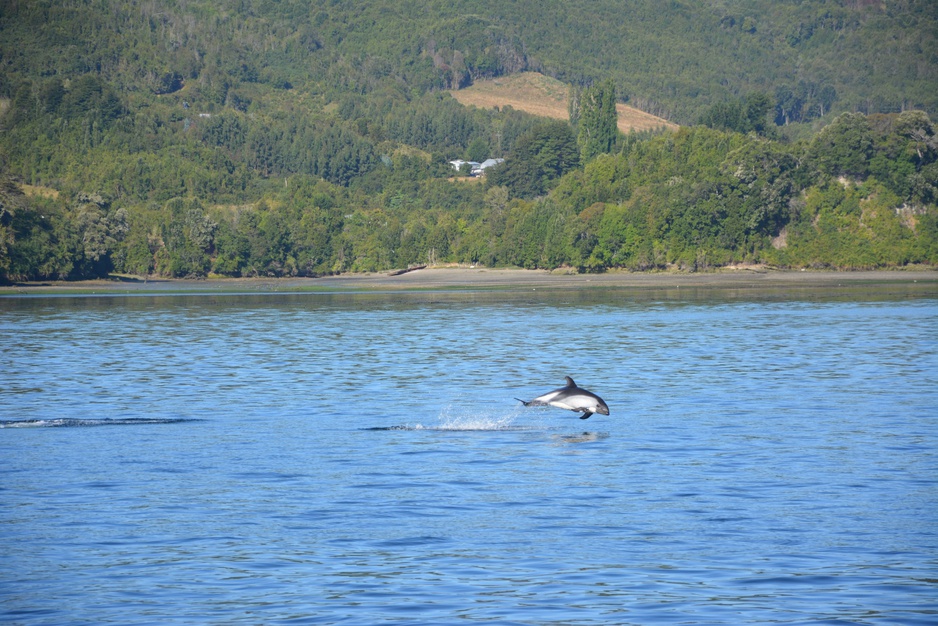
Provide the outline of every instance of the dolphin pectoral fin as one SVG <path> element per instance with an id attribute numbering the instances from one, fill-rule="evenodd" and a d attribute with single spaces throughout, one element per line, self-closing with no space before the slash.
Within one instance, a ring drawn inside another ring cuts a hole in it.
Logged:
<path id="1" fill-rule="evenodd" d="M 593 413 L 588 411 L 587 411 L 579 418 L 582 420 L 588 419 L 589 417 L 593 415 Z"/>

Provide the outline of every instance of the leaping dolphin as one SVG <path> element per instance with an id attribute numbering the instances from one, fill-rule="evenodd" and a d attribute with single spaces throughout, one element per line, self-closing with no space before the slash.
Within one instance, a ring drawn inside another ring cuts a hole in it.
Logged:
<path id="1" fill-rule="evenodd" d="M 596 412 L 605 415 L 609 415 L 609 409 L 605 402 L 597 395 L 587 390 L 578 387 L 571 377 L 565 376 L 566 385 L 561 388 L 554 390 L 528 401 L 524 401 L 517 398 L 524 406 L 553 406 L 559 408 L 584 413 L 579 419 L 587 419 Z"/>

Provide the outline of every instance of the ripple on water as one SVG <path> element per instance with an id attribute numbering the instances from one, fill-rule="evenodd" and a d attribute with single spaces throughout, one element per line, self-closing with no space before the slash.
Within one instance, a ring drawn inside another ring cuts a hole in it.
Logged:
<path id="1" fill-rule="evenodd" d="M 689 624 L 930 623 L 938 613 L 934 513 L 938 508 L 938 346 L 936 301 L 749 301 L 743 293 L 726 300 L 636 299 L 635 294 L 605 293 L 589 298 L 495 301 L 478 296 L 358 297 L 69 299 L 0 307 L 0 460 L 4 549 L 0 565 L 0 620 L 34 626 L 59 623 L 423 623 Z M 554 387 L 567 374 L 601 393 L 613 413 L 583 421 L 567 410 L 524 408 L 513 399 Z"/>

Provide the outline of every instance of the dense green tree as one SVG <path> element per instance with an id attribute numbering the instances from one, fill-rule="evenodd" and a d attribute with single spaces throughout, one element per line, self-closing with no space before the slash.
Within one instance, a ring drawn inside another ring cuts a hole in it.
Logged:
<path id="1" fill-rule="evenodd" d="M 615 85 L 610 80 L 590 87 L 584 91 L 579 99 L 576 111 L 571 113 L 571 121 L 575 119 L 578 132 L 578 142 L 580 146 L 582 159 L 586 162 L 599 154 L 612 152 L 618 138 Z"/>
<path id="2" fill-rule="evenodd" d="M 873 143 L 871 128 L 865 115 L 854 113 L 846 113 L 837 117 L 830 125 L 826 127 L 812 140 L 809 153 L 819 170 L 828 175 L 841 176 L 863 177 L 869 172 L 869 160 L 872 155 Z"/>
<path id="3" fill-rule="evenodd" d="M 579 166 L 579 151 L 575 137 L 569 125 L 563 122 L 544 122 L 529 131 L 519 138 L 503 164 L 491 168 L 487 173 L 487 185 L 492 186 L 504 186 L 508 188 L 513 197 L 531 198 L 545 193 L 553 181 Z"/>
<path id="4" fill-rule="evenodd" d="M 760 135 L 766 135 L 769 131 L 769 125 L 768 115 L 772 107 L 772 100 L 764 93 L 752 93 L 742 99 L 719 103 L 712 105 L 700 119 L 700 123 L 712 128 L 743 133 L 754 132 Z"/>
<path id="5" fill-rule="evenodd" d="M 795 85 L 783 84 L 776 87 L 775 92 L 774 120 L 777 125 L 784 126 L 796 122 L 808 122 L 821 117 L 830 112 L 837 99 L 836 89 L 830 84 L 819 85 L 818 83 L 801 80 Z"/>
<path id="6" fill-rule="evenodd" d="M 0 278 L 1 282 L 44 279 L 64 279 L 88 277 L 75 268 L 83 262 L 83 251 L 74 224 L 64 203 L 51 198 L 28 198 L 15 187 L 11 188 L 9 178 L 0 192 L 0 201 L 4 206 L 0 211 L 0 230 L 6 247 L 0 249 Z"/>
<path id="7" fill-rule="evenodd" d="M 27 204 L 25 196 L 17 184 L 4 173 L 0 171 L 0 283 L 9 283 L 13 277 L 11 273 L 11 250 L 16 240 L 16 235 L 13 224 L 17 214 L 26 210 Z"/>
<path id="8" fill-rule="evenodd" d="M 111 86 L 95 74 L 86 74 L 72 81 L 68 89 L 62 96 L 61 101 L 57 109 L 67 118 L 79 118 L 84 117 L 107 124 L 113 121 L 122 113 L 123 109 L 119 98 Z"/>
<path id="9" fill-rule="evenodd" d="M 82 255 L 79 272 L 83 275 L 94 276 L 107 275 L 114 267 L 112 255 L 128 231 L 127 212 L 123 209 L 112 210 L 110 203 L 99 195 L 82 193 L 76 199 L 76 205 L 72 210 L 72 220 L 80 239 Z"/>
<path id="10" fill-rule="evenodd" d="M 188 200 L 177 198 L 166 203 L 165 209 L 168 219 L 163 225 L 162 234 L 163 248 L 158 251 L 158 259 L 157 272 L 176 277 L 193 277 L 206 276 L 211 267 L 211 257 L 214 247 L 214 233 L 218 225 L 205 214 L 201 203 L 197 200 Z"/>
<path id="11" fill-rule="evenodd" d="M 466 152 L 466 156 L 469 161 L 482 162 L 491 157 L 491 149 L 488 142 L 482 137 L 477 137 L 471 141 Z"/>

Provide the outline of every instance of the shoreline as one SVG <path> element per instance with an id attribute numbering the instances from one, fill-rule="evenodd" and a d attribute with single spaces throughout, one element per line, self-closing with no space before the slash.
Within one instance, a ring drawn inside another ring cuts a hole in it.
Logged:
<path id="1" fill-rule="evenodd" d="M 146 279 L 126 276 L 83 281 L 56 281 L 21 283 L 0 287 L 0 296 L 49 295 L 83 295 L 237 293 L 376 292 L 463 291 L 467 290 L 510 291 L 545 289 L 569 290 L 606 288 L 625 289 L 810 289 L 873 288 L 879 285 L 914 285 L 917 291 L 938 293 L 938 271 L 932 269 L 853 271 L 806 271 L 770 270 L 761 268 L 723 269 L 713 272 L 699 273 L 614 271 L 600 274 L 586 274 L 541 270 L 447 267 L 420 269 L 394 275 L 390 273 L 346 274 L 313 278 L 262 278 Z"/>

